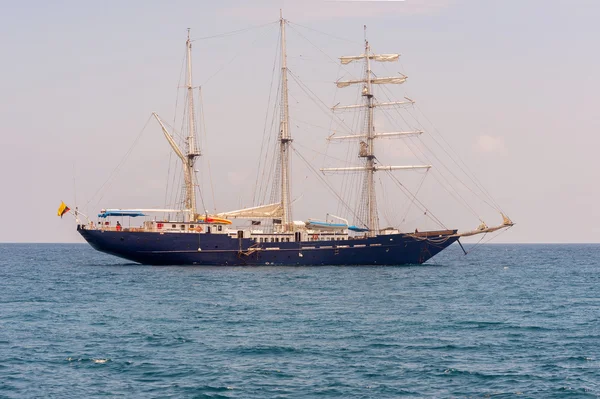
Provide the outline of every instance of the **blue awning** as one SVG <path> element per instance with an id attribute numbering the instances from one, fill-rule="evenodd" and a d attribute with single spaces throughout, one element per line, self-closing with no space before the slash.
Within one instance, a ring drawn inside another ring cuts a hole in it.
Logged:
<path id="1" fill-rule="evenodd" d="M 111 216 L 122 216 L 131 217 L 146 216 L 146 215 L 139 211 L 131 210 L 133 211 L 123 210 L 110 210 L 98 214 L 99 219 L 100 218 L 105 218 Z"/>
<path id="2" fill-rule="evenodd" d="M 335 223 L 320 221 L 311 220 L 309 219 L 306 223 L 306 227 L 310 229 L 323 230 L 332 230 L 347 229 L 351 231 L 358 232 L 368 232 L 370 229 L 359 227 L 355 225 L 348 226 L 347 224 L 343 223 Z"/>
<path id="3" fill-rule="evenodd" d="M 366 228 L 361 228 L 354 225 L 350 226 L 347 228 L 351 231 L 358 232 L 366 232 L 370 230 Z"/>

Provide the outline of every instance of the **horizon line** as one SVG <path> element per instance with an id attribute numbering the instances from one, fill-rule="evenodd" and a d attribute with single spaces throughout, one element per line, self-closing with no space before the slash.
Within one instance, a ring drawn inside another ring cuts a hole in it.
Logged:
<path id="1" fill-rule="evenodd" d="M 403 2 L 406 0 L 325 0 L 325 2 Z"/>
<path id="2" fill-rule="evenodd" d="M 480 244 L 474 243 L 463 243 L 469 245 L 600 245 L 600 242 L 489 242 Z M 0 245 L 15 245 L 30 244 L 53 245 L 69 245 L 73 244 L 90 245 L 86 242 L 77 242 L 73 241 L 69 242 L 28 242 L 23 241 L 19 242 L 0 242 Z"/>

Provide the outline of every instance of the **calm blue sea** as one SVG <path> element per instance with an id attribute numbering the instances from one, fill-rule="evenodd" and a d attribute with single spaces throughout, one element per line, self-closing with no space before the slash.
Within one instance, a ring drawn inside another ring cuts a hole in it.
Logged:
<path id="1" fill-rule="evenodd" d="M 407 267 L 162 267 L 140 266 L 96 252 L 86 245 L 0 244 L 0 398 L 160 397 L 185 398 L 439 398 L 454 397 L 485 398 L 591 398 L 600 397 L 600 245 L 482 245 L 465 258 L 455 245 L 426 265 Z"/>

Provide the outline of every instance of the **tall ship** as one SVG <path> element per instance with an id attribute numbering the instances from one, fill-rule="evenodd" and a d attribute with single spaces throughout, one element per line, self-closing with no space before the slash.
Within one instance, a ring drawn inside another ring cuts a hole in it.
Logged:
<path id="1" fill-rule="evenodd" d="M 509 218 L 500 213 L 503 223 L 492 228 L 483 223 L 473 231 L 460 232 L 456 229 L 413 230 L 404 232 L 400 227 L 380 227 L 376 176 L 381 173 L 392 174 L 397 171 L 428 170 L 433 166 L 428 164 L 404 165 L 385 165 L 380 163 L 376 151 L 381 139 L 399 139 L 421 135 L 422 131 L 378 132 L 375 123 L 375 109 L 411 104 L 413 100 L 378 102 L 374 89 L 383 85 L 397 85 L 406 82 L 407 76 L 378 77 L 373 73 L 372 64 L 398 61 L 399 54 L 374 54 L 366 37 L 362 55 L 340 57 L 341 64 L 362 63 L 364 68 L 362 78 L 336 81 L 338 88 L 359 86 L 360 104 L 332 106 L 332 112 L 355 111 L 360 113 L 360 129 L 349 134 L 331 134 L 326 140 L 354 143 L 355 165 L 321 168 L 320 173 L 351 174 L 357 177 L 355 205 L 351 206 L 336 192 L 349 217 L 340 217 L 329 214 L 325 219 L 294 220 L 294 201 L 291 195 L 291 165 L 294 146 L 290 120 L 286 42 L 286 20 L 280 16 L 280 54 L 279 123 L 271 168 L 273 180 L 270 202 L 232 211 L 212 212 L 197 209 L 197 197 L 200 189 L 197 177 L 196 162 L 201 153 L 198 144 L 192 73 L 192 41 L 188 30 L 186 45 L 186 136 L 182 143 L 177 142 L 175 133 L 156 113 L 152 114 L 180 164 L 183 178 L 181 207 L 169 209 L 102 209 L 93 221 L 76 210 L 77 231 L 96 250 L 138 263 L 152 265 L 231 265 L 239 266 L 278 265 L 393 265 L 422 264 L 463 237 L 490 233 L 514 226 Z M 60 217 L 70 210 L 64 202 L 59 210 Z M 132 227 L 131 221 L 142 220 Z"/>

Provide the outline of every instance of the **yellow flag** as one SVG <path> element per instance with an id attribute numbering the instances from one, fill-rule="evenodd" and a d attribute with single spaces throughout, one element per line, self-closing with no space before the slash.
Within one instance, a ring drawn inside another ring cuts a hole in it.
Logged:
<path id="1" fill-rule="evenodd" d="M 61 201 L 61 203 L 58 209 L 57 215 L 61 217 L 69 211 L 70 209 L 65 203 Z"/>

